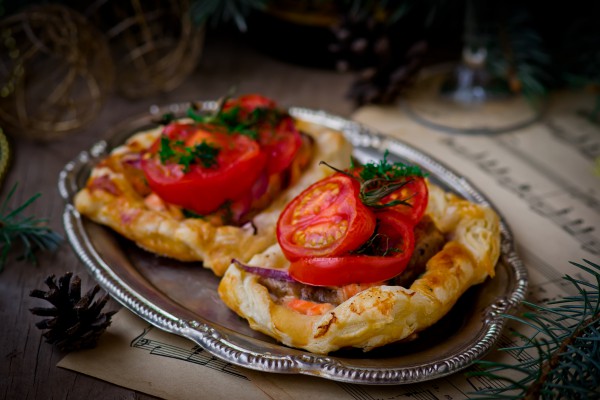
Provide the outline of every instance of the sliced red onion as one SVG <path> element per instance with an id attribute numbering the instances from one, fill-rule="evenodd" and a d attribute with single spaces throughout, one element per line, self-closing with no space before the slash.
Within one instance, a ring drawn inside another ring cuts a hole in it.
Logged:
<path id="1" fill-rule="evenodd" d="M 140 155 L 138 154 L 128 154 L 123 157 L 122 162 L 124 164 L 136 169 L 142 169 L 142 159 Z"/>
<path id="2" fill-rule="evenodd" d="M 269 177 L 265 171 L 258 177 L 251 190 L 251 196 L 252 200 L 258 200 L 266 193 L 269 186 Z"/>
<path id="3" fill-rule="evenodd" d="M 235 259 L 231 261 L 243 269 L 247 272 L 258 275 L 262 277 L 269 278 L 282 281 L 295 282 L 295 281 L 289 274 L 287 270 L 282 270 L 260 267 L 246 265 Z"/>

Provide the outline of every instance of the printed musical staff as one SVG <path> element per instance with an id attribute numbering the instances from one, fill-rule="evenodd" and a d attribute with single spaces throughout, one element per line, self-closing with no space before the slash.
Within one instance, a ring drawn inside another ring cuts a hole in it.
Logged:
<path id="1" fill-rule="evenodd" d="M 502 147 L 509 152 L 521 162 L 529 166 L 546 180 L 546 185 L 540 184 L 535 185 L 521 178 L 519 174 L 512 173 L 511 160 L 506 160 L 488 151 L 463 145 L 460 141 L 449 136 L 441 141 L 446 146 L 464 159 L 472 162 L 482 171 L 486 173 L 499 184 L 524 200 L 535 213 L 551 221 L 580 243 L 581 248 L 595 255 L 600 255 L 600 239 L 597 228 L 577 214 L 582 206 L 600 215 L 600 201 L 590 194 L 584 191 L 562 178 L 552 173 L 519 149 L 518 144 L 511 144 L 510 140 L 499 138 L 490 139 L 494 145 Z"/>
<path id="2" fill-rule="evenodd" d="M 502 387 L 502 383 L 497 381 L 489 378 L 485 376 L 472 376 L 465 379 L 470 388 L 469 392 L 475 392 L 479 390 L 485 389 L 498 388 Z M 482 371 L 482 367 L 474 366 L 469 370 L 478 372 Z"/>
<path id="3" fill-rule="evenodd" d="M 528 299 L 533 302 L 540 303 L 545 303 L 556 299 L 561 296 L 568 295 L 577 295 L 577 290 L 571 283 L 564 279 L 565 274 L 555 268 L 547 263 L 527 248 L 519 248 L 519 253 L 521 254 L 525 264 L 530 272 L 535 275 L 535 284 L 530 284 L 529 288 Z"/>
<path id="4" fill-rule="evenodd" d="M 495 144 L 502 147 L 522 162 L 528 165 L 531 169 L 556 185 L 563 192 L 569 193 L 570 196 L 576 199 L 584 205 L 592 209 L 600 214 L 600 200 L 596 198 L 592 195 L 582 190 L 577 186 L 572 184 L 572 180 L 562 178 L 546 167 L 537 161 L 520 146 L 518 142 L 513 141 L 503 137 L 498 137 L 493 139 Z"/>
<path id="5" fill-rule="evenodd" d="M 600 129 L 597 125 L 593 125 L 587 118 L 583 118 L 580 114 L 576 116 L 582 120 L 576 125 L 578 129 L 566 129 L 562 127 L 560 121 L 552 118 L 545 122 L 545 124 L 549 131 L 556 139 L 560 140 L 564 143 L 573 147 L 582 155 L 586 158 L 592 161 L 600 156 Z"/>
<path id="6" fill-rule="evenodd" d="M 138 349 L 148 350 L 150 354 L 176 359 L 193 363 L 222 372 L 241 379 L 248 380 L 248 378 L 240 373 L 232 364 L 223 361 L 209 354 L 200 347 L 196 345 L 187 349 L 163 342 L 146 338 L 150 331 L 155 328 L 149 326 L 138 336 L 131 342 L 130 346 Z"/>

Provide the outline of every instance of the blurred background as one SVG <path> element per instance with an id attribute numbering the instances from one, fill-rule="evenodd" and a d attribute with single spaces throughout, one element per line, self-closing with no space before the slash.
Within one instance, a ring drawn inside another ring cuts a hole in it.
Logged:
<path id="1" fill-rule="evenodd" d="M 12 1 L 0 0 L 0 126 L 10 135 L 19 135 L 38 141 L 54 140 L 84 128 L 95 120 L 110 95 L 134 100 L 172 91 L 180 86 L 204 63 L 211 63 L 204 56 L 204 48 L 224 37 L 285 63 L 308 68 L 329 70 L 349 77 L 347 88 L 340 97 L 354 108 L 371 104 L 402 104 L 418 120 L 440 126 L 445 123 L 429 119 L 427 107 L 419 107 L 424 95 L 428 101 L 446 101 L 457 112 L 468 111 L 487 103 L 518 99 L 532 110 L 530 116 L 509 111 L 504 125 L 490 128 L 501 131 L 535 119 L 549 93 L 567 88 L 595 92 L 595 103 L 586 111 L 590 120 L 597 121 L 600 107 L 600 3 L 580 0 L 549 2 L 531 0 L 521 1 L 487 2 L 471 0 L 412 0 L 390 1 L 346 0 L 182 0 Z M 477 126 L 453 126 L 449 129 L 478 130 Z M 221 55 L 236 63 L 236 52 Z"/>

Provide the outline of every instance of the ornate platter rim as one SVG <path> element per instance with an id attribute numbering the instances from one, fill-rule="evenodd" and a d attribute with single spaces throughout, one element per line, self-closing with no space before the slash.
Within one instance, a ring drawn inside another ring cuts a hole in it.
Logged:
<path id="1" fill-rule="evenodd" d="M 355 363 L 334 357 L 318 355 L 281 346 L 273 352 L 273 346 L 262 346 L 260 340 L 247 340 L 231 330 L 198 318 L 195 314 L 169 299 L 154 296 L 150 288 L 148 292 L 132 289 L 115 268 L 96 251 L 80 215 L 73 205 L 73 197 L 79 189 L 83 174 L 130 134 L 152 124 L 153 120 L 167 112 L 181 114 L 190 103 L 179 103 L 160 107 L 152 106 L 148 112 L 119 124 L 107 138 L 98 142 L 65 165 L 60 173 L 58 186 L 65 203 L 63 221 L 68 242 L 94 279 L 116 300 L 135 314 L 162 330 L 188 338 L 216 357 L 232 364 L 264 372 L 313 375 L 340 382 L 379 385 L 408 384 L 443 377 L 464 369 L 486 354 L 500 338 L 506 321 L 503 315 L 512 312 L 525 297 L 528 283 L 527 272 L 515 250 L 513 236 L 503 219 L 501 225 L 501 261 L 511 282 L 506 291 L 480 315 L 481 327 L 474 337 L 468 338 L 467 346 L 453 354 L 434 361 L 394 367 L 383 367 L 376 364 Z M 386 149 L 392 154 L 419 164 L 459 194 L 473 201 L 494 207 L 488 199 L 466 179 L 426 154 L 399 140 L 374 131 L 356 122 L 319 110 L 293 107 L 288 110 L 293 117 L 342 131 L 358 151 L 362 149 L 383 153 Z M 216 109 L 216 102 L 198 103 L 206 110 Z"/>

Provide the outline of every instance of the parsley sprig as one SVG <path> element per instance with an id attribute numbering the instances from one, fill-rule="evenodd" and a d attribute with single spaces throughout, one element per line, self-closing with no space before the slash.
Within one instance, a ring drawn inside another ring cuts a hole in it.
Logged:
<path id="1" fill-rule="evenodd" d="M 287 114 L 278 109 L 259 107 L 244 115 L 240 106 L 234 106 L 224 111 L 224 106 L 228 98 L 225 98 L 214 113 L 205 114 L 200 112 L 200 108 L 194 102 L 187 111 L 186 116 L 199 123 L 209 123 L 225 127 L 230 134 L 239 134 L 247 136 L 254 140 L 259 140 L 258 127 L 265 126 L 275 127 Z"/>
<path id="2" fill-rule="evenodd" d="M 387 160 L 390 151 L 386 150 L 382 159 L 378 163 L 372 162 L 368 163 L 362 166 L 362 170 L 360 172 L 360 176 L 365 182 L 374 179 L 381 179 L 389 181 L 392 181 L 411 176 L 418 177 L 425 177 L 426 175 L 419 166 L 413 165 L 407 165 L 399 162 L 391 163 Z M 356 169 L 356 167 L 352 164 L 351 169 Z"/>
<path id="3" fill-rule="evenodd" d="M 162 164 L 170 162 L 178 164 L 183 166 L 183 172 L 186 173 L 189 171 L 191 165 L 195 163 L 199 163 L 206 168 L 211 168 L 217 164 L 217 157 L 221 149 L 205 141 L 192 146 L 185 146 L 184 142 L 180 140 L 172 140 L 165 136 L 162 136 L 160 142 L 160 148 L 158 152 L 159 157 Z"/>
<path id="4" fill-rule="evenodd" d="M 412 196 L 404 199 L 398 199 L 382 204 L 382 200 L 387 196 L 393 193 L 412 182 L 415 177 L 424 177 L 427 175 L 417 166 L 407 165 L 399 162 L 391 163 L 388 160 L 389 153 L 386 149 L 383 159 L 377 163 L 373 162 L 368 163 L 362 166 L 356 166 L 353 161 L 349 172 L 340 170 L 322 161 L 321 163 L 360 182 L 360 193 L 359 195 L 361 202 L 367 206 L 375 208 L 384 208 L 402 205 L 412 207 L 410 200 Z"/>

